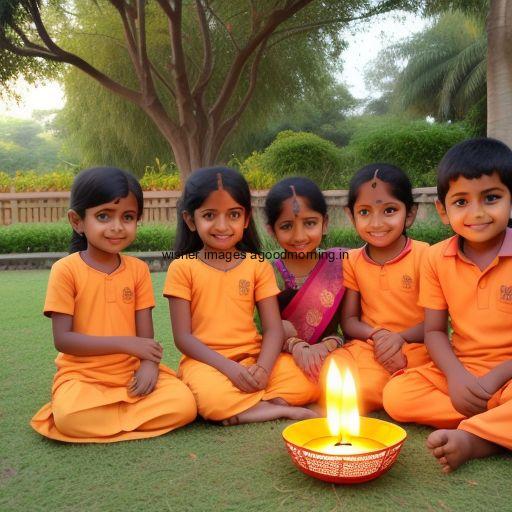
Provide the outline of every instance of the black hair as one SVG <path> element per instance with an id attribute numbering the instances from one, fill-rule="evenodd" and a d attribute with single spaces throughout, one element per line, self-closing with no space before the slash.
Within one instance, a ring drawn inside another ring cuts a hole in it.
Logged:
<path id="1" fill-rule="evenodd" d="M 404 204 L 406 208 L 406 212 L 409 213 L 414 204 L 412 192 L 412 185 L 406 173 L 398 167 L 390 164 L 382 163 L 374 163 L 365 166 L 355 173 L 350 182 L 347 205 L 351 212 L 354 213 L 354 206 L 357 199 L 360 187 L 365 183 L 373 180 L 376 172 L 378 170 L 376 178 L 389 185 L 391 195 Z"/>
<path id="2" fill-rule="evenodd" d="M 130 192 L 134 193 L 137 203 L 137 218 L 140 219 L 143 212 L 143 193 L 140 185 L 136 178 L 126 171 L 112 167 L 96 167 L 81 171 L 74 179 L 71 190 L 70 205 L 70 209 L 77 213 L 80 218 L 84 219 L 86 210 L 106 203 L 109 203 L 117 199 L 127 197 Z M 87 250 L 87 240 L 84 234 L 80 235 L 74 229 L 69 250 L 70 253 Z"/>
<path id="3" fill-rule="evenodd" d="M 178 203 L 177 233 L 174 249 L 176 256 L 181 256 L 199 251 L 204 245 L 197 232 L 189 229 L 183 217 L 185 211 L 191 216 L 203 204 L 212 192 L 219 190 L 219 185 L 230 194 L 233 199 L 245 209 L 245 215 L 251 215 L 252 210 L 250 189 L 245 179 L 238 171 L 228 168 L 219 166 L 199 169 L 193 172 L 187 180 L 181 197 Z M 242 252 L 259 253 L 260 249 L 260 242 L 252 216 L 249 221 L 248 227 L 244 229 L 242 240 L 235 247 Z"/>
<path id="4" fill-rule="evenodd" d="M 448 150 L 438 165 L 437 188 L 439 201 L 444 205 L 450 185 L 450 181 L 455 180 L 461 176 L 468 179 L 479 178 L 483 175 L 490 175 L 496 172 L 502 182 L 509 190 L 512 196 L 512 150 L 502 142 L 496 139 L 483 137 L 470 139 L 457 144 Z"/>
<path id="5" fill-rule="evenodd" d="M 324 217 L 327 215 L 327 206 L 325 198 L 319 187 L 310 179 L 303 177 L 289 177 L 280 181 L 271 188 L 266 197 L 264 209 L 268 225 L 273 228 L 283 209 L 283 202 L 294 196 L 293 188 L 297 196 L 304 198 L 310 208 L 319 213 Z"/>

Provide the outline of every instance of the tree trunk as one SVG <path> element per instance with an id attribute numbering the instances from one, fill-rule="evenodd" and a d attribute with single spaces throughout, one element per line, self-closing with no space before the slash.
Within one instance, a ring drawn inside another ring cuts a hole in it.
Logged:
<path id="1" fill-rule="evenodd" d="M 507 0 L 491 0 L 490 10 L 487 21 L 488 47 L 487 72 L 487 103 L 488 109 L 487 136 L 499 139 L 512 148 L 512 2 Z"/>

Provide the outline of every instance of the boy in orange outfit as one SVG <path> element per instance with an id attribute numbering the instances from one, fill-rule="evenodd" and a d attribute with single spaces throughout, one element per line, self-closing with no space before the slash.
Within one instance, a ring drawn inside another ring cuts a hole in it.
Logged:
<path id="1" fill-rule="evenodd" d="M 512 230 L 507 227 L 511 210 L 512 173 L 512 151 L 498 140 L 482 138 L 465 141 L 451 148 L 440 163 L 438 171 L 438 199 L 436 207 L 443 222 L 450 225 L 457 235 L 429 248 L 422 263 L 419 302 L 425 309 L 425 342 L 433 362 L 422 367 L 406 370 L 404 374 L 396 376 L 385 386 L 383 399 L 386 411 L 396 420 L 430 425 L 439 429 L 429 435 L 427 445 L 441 465 L 444 472 L 452 471 L 467 460 L 490 455 L 504 448 L 512 449 L 510 422 L 512 415 Z M 453 329 L 451 344 L 447 334 L 448 315 Z"/>

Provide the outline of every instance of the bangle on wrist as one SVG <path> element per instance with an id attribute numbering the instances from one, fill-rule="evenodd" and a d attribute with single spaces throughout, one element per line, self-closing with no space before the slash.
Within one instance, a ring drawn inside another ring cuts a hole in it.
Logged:
<path id="1" fill-rule="evenodd" d="M 373 336 L 378 332 L 386 329 L 381 326 L 377 326 L 373 328 L 373 329 L 368 336 L 368 339 L 372 339 L 373 341 Z"/>
<path id="2" fill-rule="evenodd" d="M 300 342 L 294 344 L 292 348 L 291 353 L 293 353 L 293 349 L 294 350 L 298 347 L 309 348 L 310 346 L 308 343 L 302 340 L 300 340 Z"/>
<path id="3" fill-rule="evenodd" d="M 286 352 L 291 353 L 295 345 L 299 343 L 303 342 L 303 340 L 295 336 L 291 336 L 293 337 L 288 338 L 285 343 L 284 346 Z"/>
<path id="4" fill-rule="evenodd" d="M 331 352 L 338 348 L 342 346 L 342 339 L 338 336 L 331 335 L 333 336 L 328 336 L 323 339 L 324 344 L 328 351 Z"/>

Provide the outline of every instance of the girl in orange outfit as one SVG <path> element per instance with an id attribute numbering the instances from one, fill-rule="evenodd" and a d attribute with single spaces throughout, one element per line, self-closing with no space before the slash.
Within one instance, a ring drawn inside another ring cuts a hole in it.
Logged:
<path id="1" fill-rule="evenodd" d="M 327 206 L 324 195 L 315 183 L 305 177 L 290 177 L 282 180 L 272 187 L 267 196 L 265 203 L 265 212 L 267 219 L 267 229 L 280 245 L 283 251 L 280 257 L 274 260 L 275 273 L 281 290 L 278 300 L 286 336 L 282 351 L 290 353 L 298 365 L 310 379 L 317 382 L 324 361 L 329 353 L 341 346 L 342 340 L 338 333 L 341 300 L 345 291 L 342 275 L 342 258 L 347 255 L 346 250 L 338 247 L 319 252 L 319 247 L 327 230 L 328 223 Z"/>
<path id="2" fill-rule="evenodd" d="M 187 181 L 182 195 L 176 245 L 175 249 L 180 257 L 174 260 L 169 267 L 163 294 L 168 297 L 175 343 L 184 355 L 179 367 L 179 375 L 192 391 L 196 399 L 199 414 L 206 419 L 221 421 L 226 425 L 263 421 L 279 418 L 301 419 L 316 416 L 311 410 L 299 406 L 315 401 L 318 396 L 318 386 L 308 380 L 289 354 L 280 354 L 283 341 L 283 331 L 276 296 L 279 292 L 271 266 L 258 252 L 259 242 L 251 215 L 251 200 L 249 188 L 243 177 L 234 170 L 218 167 L 195 171 Z M 262 325 L 263 336 L 258 335 L 253 318 L 255 304 L 257 305 Z"/>
<path id="3" fill-rule="evenodd" d="M 166 366 L 159 365 L 163 348 L 154 340 L 151 310 L 155 306 L 148 266 L 139 259 L 118 254 L 133 242 L 143 207 L 142 189 L 136 179 L 127 172 L 114 168 L 92 168 L 82 172 L 76 177 L 71 190 L 71 203 L 68 217 L 73 229 L 73 237 L 69 255 L 55 263 L 51 270 L 44 310 L 45 315 L 51 317 L 55 346 L 60 353 L 56 360 L 57 371 L 52 388 L 52 401 L 44 406 L 32 419 L 31 426 L 43 436 L 62 441 L 103 443 L 158 436 L 192 421 L 196 415 L 195 401 L 189 389 Z"/>
<path id="4" fill-rule="evenodd" d="M 331 354 L 340 367 L 348 365 L 358 378 L 361 407 L 365 412 L 382 408 L 382 391 L 392 374 L 407 367 L 417 366 L 429 362 L 428 354 L 423 344 L 423 308 L 417 305 L 420 263 L 428 244 L 408 238 L 405 231 L 414 221 L 417 209 L 413 202 L 411 182 L 402 170 L 389 164 L 371 164 L 359 170 L 350 182 L 348 205 L 345 209 L 360 237 L 367 243 L 364 247 L 349 251 L 348 258 L 343 259 L 344 284 L 347 289 L 343 300 L 341 324 L 345 336 L 353 340 Z"/>

